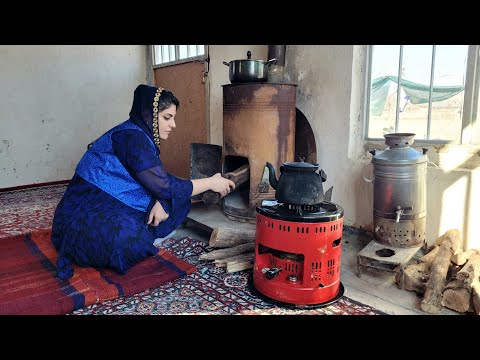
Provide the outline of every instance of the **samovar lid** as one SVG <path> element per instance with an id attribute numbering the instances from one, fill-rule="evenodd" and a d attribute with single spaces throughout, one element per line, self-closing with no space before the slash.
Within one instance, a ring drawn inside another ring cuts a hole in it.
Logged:
<path id="1" fill-rule="evenodd" d="M 423 148 L 423 152 L 420 152 L 411 147 L 414 141 L 415 133 L 392 133 L 390 134 L 385 134 L 385 142 L 389 147 L 386 149 L 379 151 L 375 149 L 369 152 L 373 155 L 372 159 L 372 163 L 382 164 L 401 165 L 415 164 L 420 163 L 427 162 L 428 160 L 426 153 L 428 149 Z"/>

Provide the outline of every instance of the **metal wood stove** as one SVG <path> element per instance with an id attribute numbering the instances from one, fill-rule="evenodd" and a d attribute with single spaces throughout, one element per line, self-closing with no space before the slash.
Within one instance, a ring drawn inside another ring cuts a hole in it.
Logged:
<path id="1" fill-rule="evenodd" d="M 248 163 L 251 178 L 223 199 L 223 212 L 231 220 L 255 223 L 255 208 L 263 200 L 274 196 L 274 190 L 269 186 L 268 173 L 265 166 L 267 160 L 278 168 L 285 161 L 294 161 L 295 149 L 296 85 L 290 84 L 260 83 L 240 83 L 223 85 L 223 150 L 224 154 L 223 173 L 228 173 Z"/>
<path id="2" fill-rule="evenodd" d="M 300 308 L 312 308 L 326 306 L 338 300 L 343 296 L 344 288 L 340 281 L 340 261 L 341 255 L 344 211 L 341 206 L 327 201 L 314 205 L 303 206 L 279 203 L 274 199 L 262 200 L 261 206 L 256 207 L 256 231 L 254 265 L 251 285 L 252 291 L 267 301 L 273 302 L 281 306 Z"/>

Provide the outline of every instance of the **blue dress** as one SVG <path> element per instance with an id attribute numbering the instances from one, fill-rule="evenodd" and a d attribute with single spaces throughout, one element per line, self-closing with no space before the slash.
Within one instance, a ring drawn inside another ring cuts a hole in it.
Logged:
<path id="1" fill-rule="evenodd" d="M 113 151 L 132 178 L 144 187 L 152 196 L 146 212 L 131 207 L 84 179 L 76 173 L 72 179 L 55 211 L 52 230 L 52 241 L 59 254 L 57 265 L 57 276 L 62 279 L 67 279 L 73 276 L 73 264 L 98 268 L 110 268 L 120 273 L 124 273 L 138 262 L 157 253 L 158 249 L 153 244 L 155 239 L 167 236 L 183 222 L 190 211 L 193 186 L 190 180 L 182 179 L 167 173 L 161 162 L 158 152 L 154 150 L 145 135 L 135 130 L 125 129 L 113 133 L 111 137 Z M 157 199 L 170 217 L 155 227 L 147 224 L 149 213 Z"/>

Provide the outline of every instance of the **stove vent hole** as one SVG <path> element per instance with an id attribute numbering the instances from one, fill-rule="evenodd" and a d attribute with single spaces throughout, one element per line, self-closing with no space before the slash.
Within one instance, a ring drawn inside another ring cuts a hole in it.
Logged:
<path id="1" fill-rule="evenodd" d="M 384 248 L 384 249 L 377 250 L 375 253 L 380 257 L 390 257 L 396 254 L 394 250 Z"/>
<path id="2" fill-rule="evenodd" d="M 295 274 L 297 274 L 298 270 L 298 268 L 297 264 L 291 263 L 287 263 L 285 267 L 285 271 Z"/>
<path id="3" fill-rule="evenodd" d="M 313 262 L 311 265 L 312 269 L 311 274 L 311 281 L 320 281 L 322 272 L 321 270 L 322 264 L 321 262 Z"/>

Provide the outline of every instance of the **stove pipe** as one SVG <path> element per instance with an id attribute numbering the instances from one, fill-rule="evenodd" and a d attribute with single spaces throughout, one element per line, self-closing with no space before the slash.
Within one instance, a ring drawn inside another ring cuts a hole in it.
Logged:
<path id="1" fill-rule="evenodd" d="M 286 45 L 268 45 L 268 60 L 273 59 L 277 59 L 277 61 L 269 66 L 268 77 L 268 83 L 284 83 L 284 73 L 285 61 Z"/>

